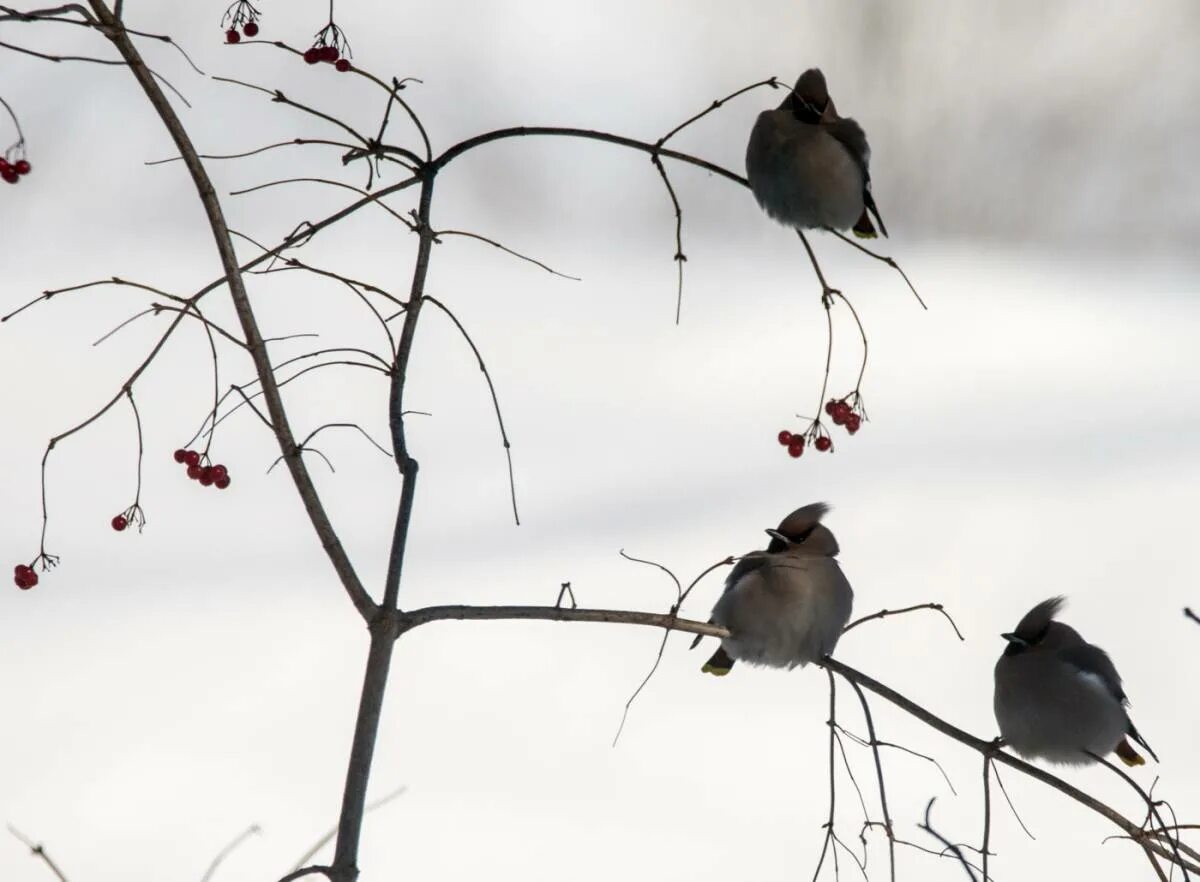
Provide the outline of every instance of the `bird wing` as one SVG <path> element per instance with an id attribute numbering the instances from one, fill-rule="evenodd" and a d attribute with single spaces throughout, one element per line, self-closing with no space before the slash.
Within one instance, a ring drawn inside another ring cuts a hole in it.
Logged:
<path id="1" fill-rule="evenodd" d="M 1094 678 L 1102 684 L 1112 696 L 1123 704 L 1128 703 L 1121 684 L 1121 679 L 1111 659 L 1103 649 L 1091 644 L 1083 644 L 1064 648 L 1058 651 L 1059 658 L 1076 669 L 1080 674 Z"/>
<path id="2" fill-rule="evenodd" d="M 847 150 L 863 174 L 865 180 L 869 180 L 868 164 L 870 155 L 870 151 L 864 131 L 858 123 L 852 118 L 839 118 L 821 124 L 822 129 L 842 144 Z"/>
<path id="3" fill-rule="evenodd" d="M 870 149 L 863 129 L 853 118 L 839 118 L 821 123 L 821 128 L 843 145 L 863 175 L 863 194 L 864 206 L 868 209 L 877 221 L 884 236 L 887 236 L 886 227 L 880 215 L 872 194 L 869 170 Z"/>
<path id="4" fill-rule="evenodd" d="M 726 579 L 722 596 L 727 593 L 745 576 L 767 565 L 771 559 L 765 551 L 754 551 L 740 558 Z M 705 636 L 697 634 L 689 648 L 694 649 Z M 711 617 L 709 623 L 714 622 Z"/>
<path id="5" fill-rule="evenodd" d="M 729 591 L 744 577 L 750 573 L 767 566 L 771 559 L 767 552 L 755 551 L 741 557 L 734 566 L 725 582 L 724 593 Z"/>

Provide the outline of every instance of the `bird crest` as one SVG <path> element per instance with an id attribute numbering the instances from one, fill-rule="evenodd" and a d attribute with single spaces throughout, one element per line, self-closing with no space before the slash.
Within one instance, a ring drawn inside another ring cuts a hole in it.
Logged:
<path id="1" fill-rule="evenodd" d="M 777 528 L 778 532 L 788 537 L 796 537 L 810 532 L 830 510 L 830 506 L 822 502 L 817 502 L 798 508 L 783 519 Z"/>
<path id="2" fill-rule="evenodd" d="M 1062 596 L 1056 596 L 1041 602 L 1031 609 L 1021 620 L 1013 633 L 1028 645 L 1038 642 L 1047 630 L 1051 622 L 1066 603 L 1066 598 Z"/>

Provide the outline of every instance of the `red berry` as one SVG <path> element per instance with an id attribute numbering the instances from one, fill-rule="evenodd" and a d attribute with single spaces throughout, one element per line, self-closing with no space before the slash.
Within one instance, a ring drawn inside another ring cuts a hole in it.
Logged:
<path id="1" fill-rule="evenodd" d="M 349 60 L 345 58 L 339 58 L 335 63 L 335 69 L 340 72 L 347 72 L 351 70 L 352 66 Z"/>
<path id="2" fill-rule="evenodd" d="M 25 567 L 23 571 L 14 577 L 14 583 L 22 590 L 27 590 L 35 586 L 38 582 L 38 576 L 32 569 Z"/>
<path id="3" fill-rule="evenodd" d="M 236 29 L 231 29 L 226 32 L 226 39 L 227 43 L 234 44 L 238 43 L 242 37 Z"/>
<path id="4" fill-rule="evenodd" d="M 797 458 L 802 455 L 804 448 L 803 438 L 797 437 L 788 445 L 787 450 L 790 457 Z"/>
<path id="5" fill-rule="evenodd" d="M 200 470 L 199 481 L 203 486 L 211 486 L 214 482 L 212 467 L 205 467 Z"/>
<path id="6" fill-rule="evenodd" d="M 315 47 L 311 47 L 304 52 L 303 55 L 304 61 L 310 65 L 318 63 L 322 59 L 321 54 L 319 49 Z"/>
<path id="7" fill-rule="evenodd" d="M 194 480 L 198 480 L 201 476 L 203 469 L 197 464 L 195 465 L 189 465 L 187 469 L 187 478 Z"/>
<path id="8" fill-rule="evenodd" d="M 783 430 L 778 433 L 777 439 L 781 446 L 787 446 L 791 444 L 794 437 L 790 431 L 787 430 Z"/>
<path id="9" fill-rule="evenodd" d="M 818 451 L 827 452 L 832 449 L 832 442 L 830 438 L 826 436 L 821 436 L 816 439 L 814 445 Z"/>
<path id="10" fill-rule="evenodd" d="M 186 460 L 187 451 L 183 449 L 178 449 L 174 451 L 173 456 L 174 461 L 181 464 L 185 462 Z"/>
<path id="11" fill-rule="evenodd" d="M 214 486 L 219 489 L 225 489 L 229 487 L 231 480 L 228 476 L 213 480 Z"/>
<path id="12" fill-rule="evenodd" d="M 0 173 L 7 171 L 12 170 L 11 164 L 4 158 L 0 155 Z"/>
<path id="13" fill-rule="evenodd" d="M 31 172 L 31 165 L 26 159 L 20 159 L 12 166 L 18 175 L 25 175 Z"/>
<path id="14" fill-rule="evenodd" d="M 861 418 L 858 414 L 851 413 L 847 418 L 845 423 L 847 430 L 850 434 L 855 434 L 861 426 Z"/>
<path id="15" fill-rule="evenodd" d="M 222 464 L 218 464 L 211 467 L 211 474 L 214 482 L 228 476 L 228 472 L 227 467 Z"/>
<path id="16" fill-rule="evenodd" d="M 200 459 L 200 455 L 197 451 L 188 450 L 184 452 L 184 461 L 189 467 L 198 466 Z"/>
<path id="17" fill-rule="evenodd" d="M 834 399 L 830 399 L 825 405 L 824 409 L 827 415 L 833 416 L 839 402 Z"/>
<path id="18" fill-rule="evenodd" d="M 19 576 L 26 572 L 32 572 L 31 568 L 23 564 L 19 564 L 14 567 L 14 575 Z"/>
<path id="19" fill-rule="evenodd" d="M 20 180 L 19 175 L 14 171 L 12 169 L 0 172 L 0 177 L 9 184 L 15 184 Z"/>
<path id="20" fill-rule="evenodd" d="M 336 62 L 338 59 L 340 54 L 336 46 L 328 45 L 320 48 L 321 60 L 328 62 Z"/>
<path id="21" fill-rule="evenodd" d="M 836 407 L 831 417 L 832 422 L 836 425 L 844 425 L 846 421 L 846 414 L 839 408 Z"/>
<path id="22" fill-rule="evenodd" d="M 128 527 L 128 522 L 124 515 L 117 515 L 111 520 L 111 525 L 114 530 L 119 532 L 124 530 Z"/>
<path id="23" fill-rule="evenodd" d="M 256 22 L 251 21 L 246 23 L 242 29 L 246 37 L 255 37 L 259 31 L 259 27 Z"/>

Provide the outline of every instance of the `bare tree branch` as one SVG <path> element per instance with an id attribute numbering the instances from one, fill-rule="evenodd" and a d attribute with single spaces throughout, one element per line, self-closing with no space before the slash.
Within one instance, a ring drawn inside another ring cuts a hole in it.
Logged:
<path id="1" fill-rule="evenodd" d="M 42 860 L 60 882 L 68 882 L 67 878 L 46 852 L 41 844 L 34 842 L 10 824 L 6 826 L 10 833 L 30 849 L 32 855 Z"/>
<path id="2" fill-rule="evenodd" d="M 960 641 L 965 640 L 953 619 L 940 603 L 924 603 L 894 610 L 884 609 L 872 614 L 861 617 L 849 623 L 843 630 L 843 634 L 866 622 L 887 617 L 924 609 L 934 610 L 942 614 L 950 624 Z"/>
<path id="3" fill-rule="evenodd" d="M 231 237 L 215 190 L 188 134 L 121 24 L 113 16 L 104 0 L 89 0 L 89 6 L 101 23 L 103 32 L 123 57 L 168 131 L 185 162 L 207 216 L 248 348 L 255 365 L 279 446 L 309 517 L 349 597 L 364 619 L 370 619 L 377 608 L 359 579 L 332 525 L 297 447 L 271 367 L 262 336 L 245 287 Z"/>

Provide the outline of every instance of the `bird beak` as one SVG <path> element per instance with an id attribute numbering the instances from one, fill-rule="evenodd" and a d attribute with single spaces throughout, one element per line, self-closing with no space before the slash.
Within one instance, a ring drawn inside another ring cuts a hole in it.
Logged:
<path id="1" fill-rule="evenodd" d="M 1023 642 L 1019 640 L 1014 633 L 1002 633 L 1000 636 L 1004 639 L 1010 643 Z"/>
<path id="2" fill-rule="evenodd" d="M 776 529 L 770 528 L 765 530 L 766 534 L 773 538 L 790 544 L 790 540 Z"/>

